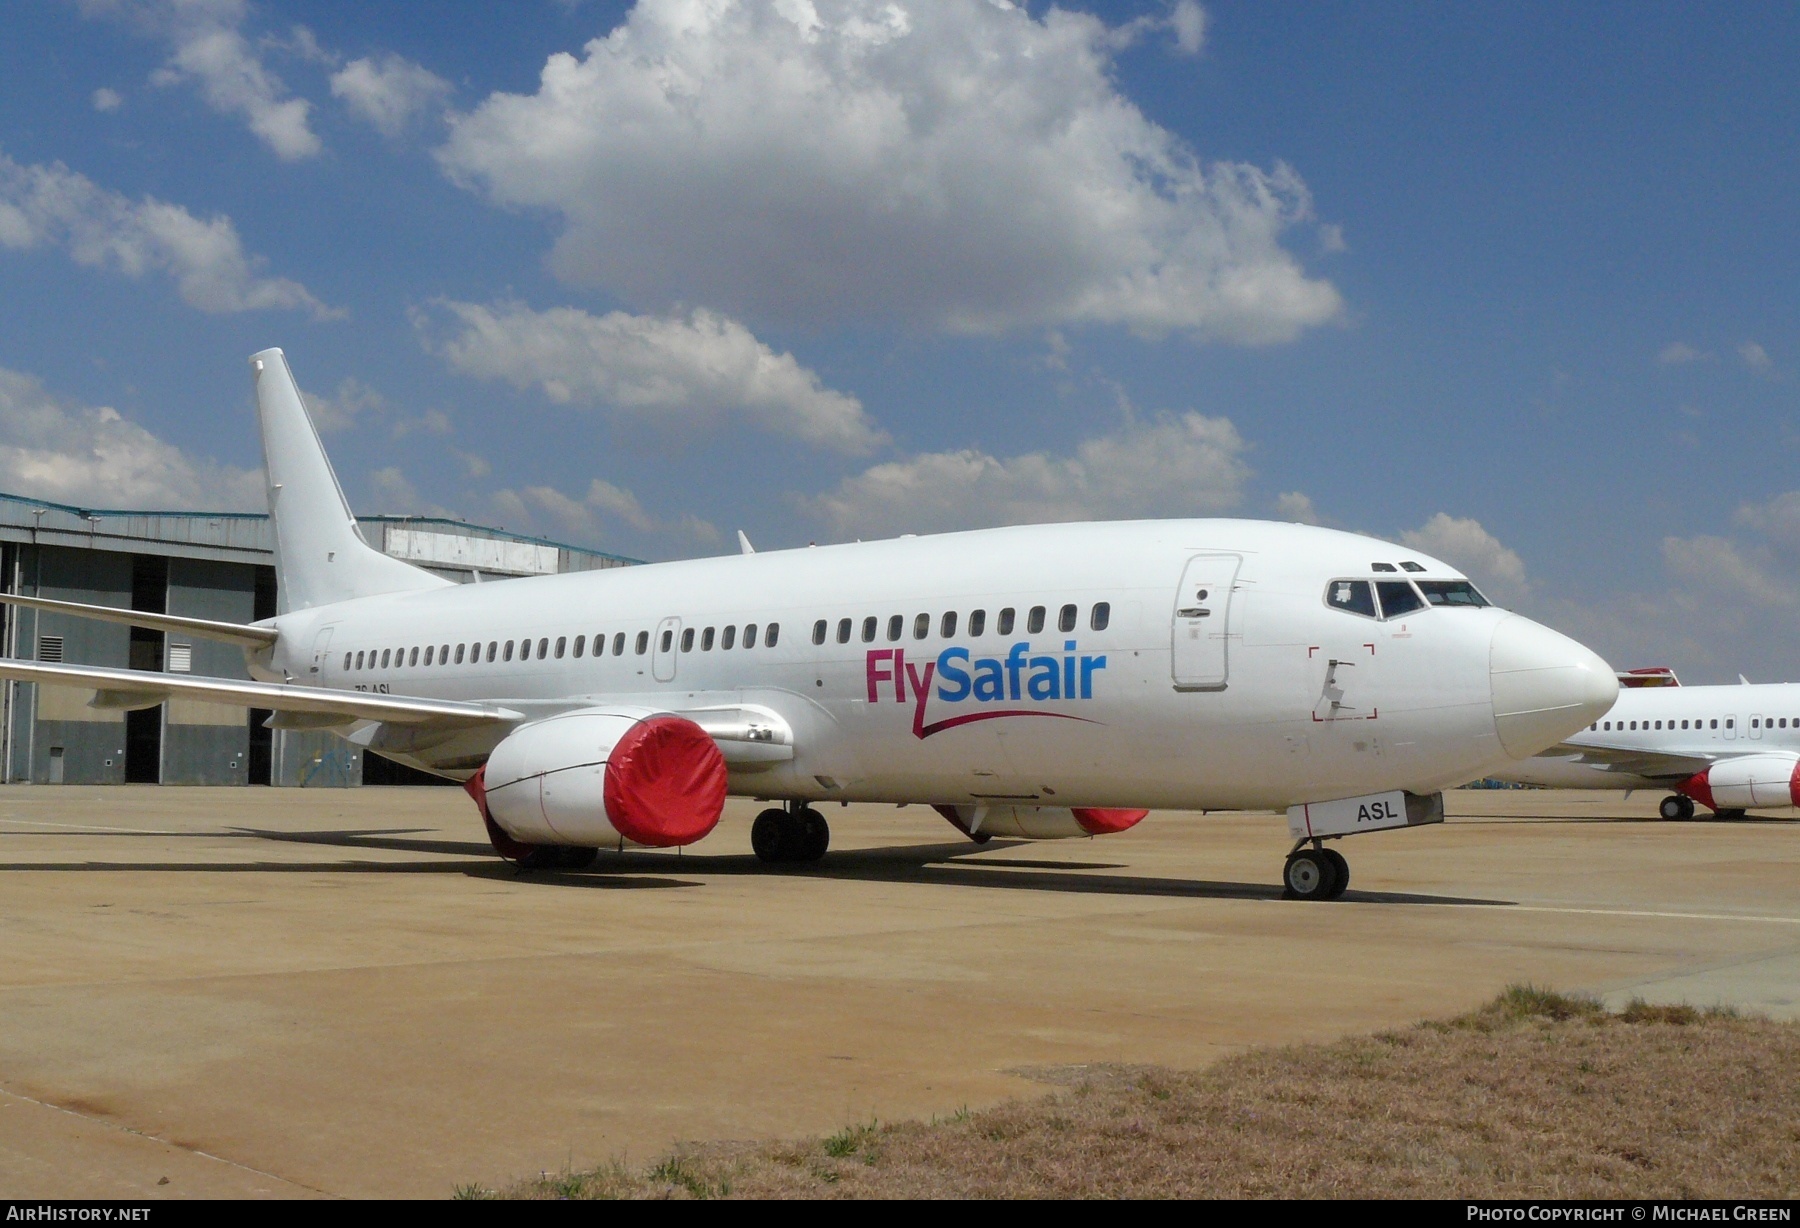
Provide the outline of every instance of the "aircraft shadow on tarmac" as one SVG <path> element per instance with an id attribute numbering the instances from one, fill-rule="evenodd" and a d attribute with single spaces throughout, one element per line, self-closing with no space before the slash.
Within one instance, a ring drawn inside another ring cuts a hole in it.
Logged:
<path id="1" fill-rule="evenodd" d="M 0 863 L 0 871 L 149 871 L 331 873 L 456 873 L 483 879 L 525 880 L 563 888 L 634 889 L 705 886 L 696 879 L 667 877 L 673 872 L 714 877 L 738 876 L 820 878 L 1102 895 L 1253 900 L 1280 899 L 1281 887 L 1273 884 L 1108 874 L 1124 864 L 1036 859 L 980 859 L 980 855 L 1020 847 L 1028 842 L 997 840 L 978 848 L 962 841 L 836 851 L 817 864 L 769 867 L 750 855 L 603 851 L 594 865 L 584 870 L 523 871 L 494 857 L 486 841 L 408 838 L 426 828 L 291 831 L 233 828 L 222 831 L 179 833 L 63 832 L 30 834 L 80 837 L 150 835 L 162 838 L 239 838 L 347 849 L 433 855 L 458 859 L 303 862 L 72 862 Z M 1512 901 L 1399 892 L 1361 891 L 1351 888 L 1339 902 L 1507 907 Z"/>
<path id="2" fill-rule="evenodd" d="M 816 864 L 768 867 L 750 855 L 681 855 L 676 871 L 716 877 L 743 876 L 813 878 L 1106 895 L 1255 900 L 1278 900 L 1283 893 L 1278 885 L 1099 873 L 1124 867 L 1118 863 L 1030 860 L 976 860 L 977 850 L 966 841 L 837 851 Z M 530 876 L 555 885 L 580 885 L 652 871 L 668 872 L 669 853 L 605 853 L 589 870 L 546 872 Z M 1405 893 L 1351 890 L 1342 897 L 1342 902 L 1357 903 L 1507 906 L 1512 901 Z M 480 870 L 464 868 L 469 873 L 486 877 L 520 874 L 509 866 Z M 995 852 L 1021 846 L 1027 842 L 994 840 L 978 852 Z"/>

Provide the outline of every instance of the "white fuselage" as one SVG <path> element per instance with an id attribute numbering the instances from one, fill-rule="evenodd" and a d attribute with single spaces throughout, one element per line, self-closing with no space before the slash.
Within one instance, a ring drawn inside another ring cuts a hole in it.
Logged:
<path id="1" fill-rule="evenodd" d="M 695 560 L 363 598 L 279 615 L 280 646 L 251 659 L 257 677 L 400 695 L 492 702 L 537 717 L 603 702 L 632 702 L 678 713 L 740 704 L 777 714 L 791 732 L 792 758 L 731 773 L 732 792 L 777 798 L 952 803 L 1014 798 L 1064 807 L 1266 808 L 1401 788 L 1426 794 L 1513 763 L 1496 730 L 1495 629 L 1510 620 L 1540 634 L 1560 658 L 1606 666 L 1577 645 L 1497 608 L 1424 608 L 1387 621 L 1327 606 L 1326 585 L 1339 578 L 1408 580 L 1391 566 L 1409 560 L 1417 580 L 1460 578 L 1453 568 L 1401 547 L 1327 529 L 1253 521 L 1199 520 L 1032 526 Z M 427 742 L 373 741 L 373 748 L 450 776 L 469 776 L 493 743 L 441 735 Z M 1588 705 L 1523 753 L 1542 749 L 1600 710 Z"/>
<path id="2" fill-rule="evenodd" d="M 1800 684 L 1737 685 L 1624 688 L 1611 711 L 1565 741 L 1569 748 L 1591 747 L 1706 760 L 1760 753 L 1800 753 Z M 1495 778 L 1553 787 L 1607 789 L 1649 788 L 1673 783 L 1668 775 L 1642 776 L 1578 760 L 1574 752 L 1556 750 L 1494 772 Z"/>

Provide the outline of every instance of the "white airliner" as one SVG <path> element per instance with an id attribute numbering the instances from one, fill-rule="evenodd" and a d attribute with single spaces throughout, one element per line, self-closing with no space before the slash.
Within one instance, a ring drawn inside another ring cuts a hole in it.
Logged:
<path id="1" fill-rule="evenodd" d="M 1613 709 L 1584 730 L 1535 757 L 1493 773 L 1493 778 L 1554 787 L 1623 790 L 1658 788 L 1674 790 L 1658 807 L 1664 819 L 1683 820 L 1694 817 L 1696 801 L 1725 818 L 1741 818 L 1747 809 L 1786 809 L 1800 806 L 1800 684 L 1681 686 L 1668 670 L 1643 670 L 1620 676 L 1625 684 Z"/>
<path id="2" fill-rule="evenodd" d="M 970 837 L 1054 838 L 1120 832 L 1154 808 L 1288 808 L 1293 845 L 1283 878 L 1291 896 L 1332 899 L 1348 884 L 1348 866 L 1326 839 L 1442 820 L 1441 789 L 1492 773 L 1562 741 L 1613 706 L 1615 672 L 1584 646 L 1491 605 L 1453 567 L 1390 543 L 1316 527 L 1237 520 L 1183 520 L 1029 526 L 742 555 L 460 586 L 375 551 L 360 536 L 280 349 L 252 356 L 277 554 L 278 616 L 249 626 L 10 596 L 16 604 L 239 643 L 255 682 L 5 659 L 0 677 L 95 690 L 94 705 L 131 710 L 177 695 L 274 710 L 274 726 L 334 729 L 372 752 L 467 783 L 498 853 L 527 867 L 587 865 L 601 846 L 691 844 L 715 827 L 728 793 L 785 803 L 757 816 L 751 842 L 764 861 L 817 860 L 830 835 L 817 802 L 928 803 Z"/>

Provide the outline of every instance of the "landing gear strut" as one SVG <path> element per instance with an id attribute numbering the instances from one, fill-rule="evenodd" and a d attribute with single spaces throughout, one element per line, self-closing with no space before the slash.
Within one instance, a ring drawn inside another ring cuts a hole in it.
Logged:
<path id="1" fill-rule="evenodd" d="M 1350 872 L 1346 859 L 1334 849 L 1325 848 L 1321 840 L 1313 839 L 1311 848 L 1306 848 L 1307 840 L 1299 841 L 1288 856 L 1284 869 L 1284 899 L 1331 900 L 1341 897 L 1349 884 Z"/>
<path id="2" fill-rule="evenodd" d="M 1659 805 L 1659 813 L 1664 820 L 1675 821 L 1691 820 L 1694 816 L 1695 806 L 1693 800 L 1684 795 L 1676 794 L 1663 798 Z"/>
<path id="3" fill-rule="evenodd" d="M 830 834 L 828 823 L 819 812 L 797 801 L 786 808 L 770 808 L 760 813 L 753 824 L 751 836 L 752 848 L 759 860 L 769 864 L 815 862 L 821 859 L 829 848 Z"/>

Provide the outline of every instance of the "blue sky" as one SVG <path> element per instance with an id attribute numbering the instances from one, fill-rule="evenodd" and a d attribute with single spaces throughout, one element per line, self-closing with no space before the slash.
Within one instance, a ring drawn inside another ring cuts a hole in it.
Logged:
<path id="1" fill-rule="evenodd" d="M 1796 310 L 1800 20 L 1791 6 L 1123 4 L 1072 7 L 840 2 L 434 5 L 85 0 L 9 8 L 0 47 L 0 488 L 79 503 L 256 506 L 258 458 L 243 358 L 271 343 L 287 348 L 354 504 L 370 512 L 445 512 L 654 559 L 727 550 L 740 526 L 762 547 L 1037 519 L 1216 513 L 1316 520 L 1401 539 L 1462 564 L 1503 600 L 1582 637 L 1620 666 L 1671 663 L 1691 682 L 1800 677 L 1800 321 Z"/>

